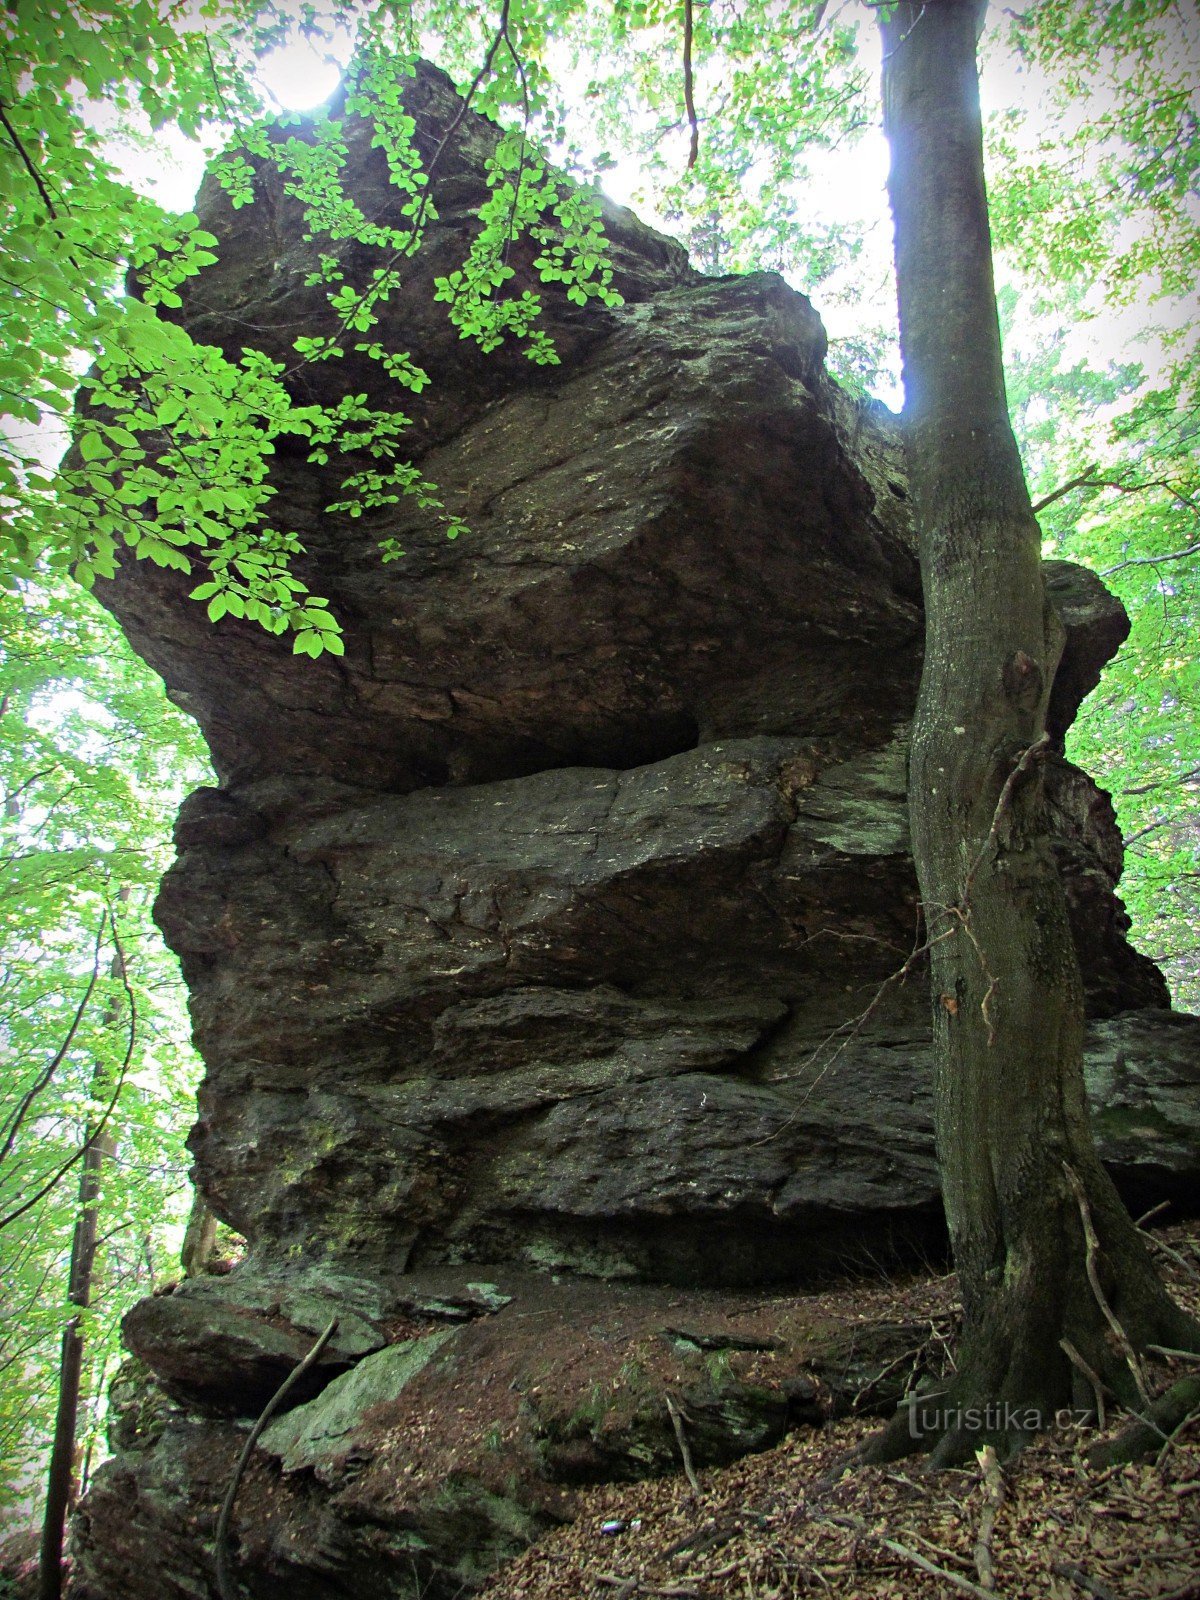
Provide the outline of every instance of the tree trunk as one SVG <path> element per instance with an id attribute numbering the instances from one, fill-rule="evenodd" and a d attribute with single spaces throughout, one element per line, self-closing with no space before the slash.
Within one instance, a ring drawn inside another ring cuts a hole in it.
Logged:
<path id="1" fill-rule="evenodd" d="M 49 1466 L 40 1551 L 38 1600 L 60 1600 L 63 1585 L 62 1556 L 66 1519 L 74 1497 L 76 1469 L 76 1447 L 85 1343 L 84 1315 L 91 1301 L 98 1237 L 99 1207 L 104 1161 L 115 1152 L 115 1138 L 107 1127 L 98 1136 L 90 1124 L 84 1135 L 89 1141 L 81 1162 L 77 1213 L 74 1227 L 68 1286 L 68 1302 L 77 1309 L 66 1325 L 62 1339 L 55 1426 Z M 97 1065 L 92 1078 L 92 1099 L 103 1102 L 110 1088 L 109 1075 L 102 1064 Z M 121 955 L 113 956 L 112 977 L 122 977 Z M 107 1020 L 114 1024 L 118 1015 L 115 1004 L 109 1011 Z"/>
<path id="2" fill-rule="evenodd" d="M 890 180 L 906 401 L 905 426 L 926 608 L 926 655 L 912 736 L 909 787 L 913 847 L 928 931 L 932 975 L 936 1136 L 946 1212 L 963 1295 L 964 1331 L 958 1378 L 949 1391 L 900 1416 L 877 1446 L 881 1455 L 932 1447 L 942 1460 L 961 1459 L 988 1439 L 1004 1451 L 1051 1424 L 1060 1408 L 1093 1405 L 1093 1390 L 1062 1348 L 1064 1339 L 1118 1397 L 1138 1403 L 1133 1354 L 1150 1342 L 1200 1349 L 1200 1329 L 1172 1304 L 1094 1151 L 1082 1080 L 1083 996 L 1063 895 L 1043 818 L 1044 711 L 1062 643 L 1061 627 L 1045 602 L 1039 536 L 1008 416 L 992 273 L 975 50 L 985 0 L 926 0 L 882 12 L 885 126 L 893 157 Z M 1091 1270 L 1084 1228 L 1094 1228 Z"/>
<path id="3" fill-rule="evenodd" d="M 217 1218 L 208 1206 L 200 1190 L 196 1188 L 185 1232 L 180 1258 L 185 1278 L 199 1277 L 207 1273 L 215 1253 L 217 1230 Z"/>

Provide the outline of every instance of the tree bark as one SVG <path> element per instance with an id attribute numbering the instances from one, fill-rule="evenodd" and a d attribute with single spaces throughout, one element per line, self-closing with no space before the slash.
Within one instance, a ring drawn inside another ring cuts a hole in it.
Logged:
<path id="1" fill-rule="evenodd" d="M 1136 1353 L 1149 1341 L 1200 1349 L 1200 1330 L 1170 1301 L 1094 1150 L 1083 1089 L 1083 990 L 1044 817 L 1045 707 L 1063 641 L 1060 626 L 1044 599 L 1038 531 L 1008 415 L 994 291 L 975 48 L 987 0 L 928 0 L 883 11 L 884 98 L 906 402 L 904 420 L 926 608 L 926 655 L 911 744 L 909 787 L 913 846 L 930 945 L 933 1005 L 936 1137 L 946 1212 L 963 1294 L 964 1331 L 958 1378 L 949 1391 L 900 1416 L 877 1446 L 879 1455 L 929 1447 L 943 1460 L 961 1459 L 988 1440 L 1004 1453 L 1052 1423 L 1060 1408 L 1092 1404 L 1091 1387 L 1060 1346 L 1065 1339 L 1121 1399 L 1139 1401 Z"/>
<path id="2" fill-rule="evenodd" d="M 217 1218 L 210 1209 L 201 1191 L 196 1188 L 185 1232 L 180 1258 L 185 1278 L 199 1277 L 207 1273 L 215 1253 L 217 1230 Z"/>

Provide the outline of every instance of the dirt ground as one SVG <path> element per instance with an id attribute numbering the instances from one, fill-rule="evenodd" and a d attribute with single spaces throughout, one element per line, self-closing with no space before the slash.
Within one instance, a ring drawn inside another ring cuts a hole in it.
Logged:
<path id="1" fill-rule="evenodd" d="M 880 1423 L 859 1417 L 795 1433 L 775 1448 L 727 1468 L 697 1473 L 698 1496 L 684 1475 L 580 1491 L 572 1501 L 573 1522 L 550 1534 L 498 1574 L 483 1592 L 487 1600 L 564 1600 L 592 1596 L 626 1600 L 784 1600 L 804 1596 L 940 1600 L 964 1594 L 1022 1600 L 1200 1600 L 1200 1416 L 1193 1416 L 1147 1460 L 1103 1471 L 1088 1465 L 1084 1453 L 1106 1435 L 1076 1426 L 1044 1438 L 997 1474 L 995 1468 L 926 1473 L 919 1457 L 887 1468 L 843 1467 L 845 1456 Z M 953 1319 L 956 1297 L 955 1279 L 926 1277 L 858 1293 L 871 1317 Z M 1177 1299 L 1200 1314 L 1200 1228 L 1195 1223 L 1159 1230 L 1152 1237 Z M 814 1316 L 844 1314 L 843 1301 L 855 1291 L 842 1288 L 812 1307 Z M 1187 1362 L 1162 1360 L 1152 1371 L 1161 1389 L 1188 1370 Z M 1115 1434 L 1126 1419 L 1116 1418 L 1107 1431 Z"/>

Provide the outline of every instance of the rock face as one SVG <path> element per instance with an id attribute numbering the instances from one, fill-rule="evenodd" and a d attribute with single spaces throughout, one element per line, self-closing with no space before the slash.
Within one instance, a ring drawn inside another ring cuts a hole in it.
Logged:
<path id="1" fill-rule="evenodd" d="M 890 982 L 914 944 L 917 909 L 904 799 L 905 731 L 920 668 L 920 591 L 897 434 L 886 412 L 851 401 L 823 372 L 824 332 L 809 303 L 774 276 L 701 278 L 678 248 L 615 209 L 606 216 L 624 307 L 583 311 L 543 291 L 562 366 L 539 369 L 512 351 L 481 355 L 447 328 L 429 285 L 465 254 L 494 128 L 471 115 L 459 121 L 432 185 L 439 219 L 379 333 L 430 371 L 412 454 L 471 530 L 455 545 L 407 505 L 353 519 L 326 513 L 346 469 L 281 454 L 273 470 L 278 520 L 302 533 L 311 584 L 329 597 L 346 630 L 346 656 L 311 662 L 253 626 L 226 619 L 213 631 L 176 574 L 129 563 L 101 596 L 208 737 L 222 785 L 186 802 L 157 916 L 182 961 L 207 1072 L 191 1147 L 211 1207 L 248 1238 L 243 1266 L 135 1307 L 125 1337 L 145 1368 L 118 1408 L 118 1459 L 103 1470 L 80 1521 L 75 1595 L 85 1600 L 210 1594 L 213 1522 L 244 1428 L 334 1315 L 339 1329 L 292 1410 L 267 1431 L 234 1527 L 240 1579 L 255 1597 L 453 1595 L 567 1509 L 562 1482 L 667 1466 L 672 1438 L 660 1406 L 651 1427 L 630 1374 L 611 1377 L 622 1426 L 584 1415 L 600 1358 L 518 1413 L 467 1385 L 481 1433 L 456 1456 L 409 1449 L 424 1420 L 463 1404 L 463 1372 L 501 1374 L 526 1396 L 545 1386 L 518 1348 L 522 1316 L 546 1315 L 547 1349 L 568 1352 L 616 1306 L 640 1323 L 712 1291 L 795 1284 L 940 1240 L 924 981 Z M 1051 811 L 1090 1005 L 1088 1077 L 1103 1155 L 1133 1205 L 1194 1199 L 1200 1177 L 1200 1020 L 1171 1014 L 1161 975 L 1125 941 L 1120 839 L 1107 797 L 1060 756 L 1048 763 Z M 210 182 L 198 207 L 222 255 L 191 287 L 181 314 L 194 333 L 236 351 L 252 323 L 271 354 L 331 323 L 295 203 L 263 166 L 256 205 L 237 213 Z M 705 1379 L 692 1352 L 654 1381 L 687 1387 L 711 1460 L 770 1442 L 800 1417 L 823 1414 L 811 1333 L 772 1330 L 785 1369 Z M 1050 563 L 1047 589 L 1067 631 L 1049 719 L 1061 735 L 1128 628 L 1119 606 L 1090 573 Z M 348 184 L 369 214 L 386 213 L 387 170 L 366 123 L 347 118 Z M 427 160 L 460 113 L 447 79 L 423 68 L 406 91 Z M 352 358 L 303 371 L 302 381 L 381 396 L 379 371 Z M 542 1272 L 578 1275 L 548 1310 Z M 376 544 L 387 535 L 408 553 L 384 568 Z"/>

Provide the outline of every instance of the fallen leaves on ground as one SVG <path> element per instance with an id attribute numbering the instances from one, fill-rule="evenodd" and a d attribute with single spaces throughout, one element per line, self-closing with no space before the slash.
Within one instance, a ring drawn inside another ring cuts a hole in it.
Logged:
<path id="1" fill-rule="evenodd" d="M 586 1596 L 630 1600 L 777 1600 L 823 1595 L 830 1600 L 940 1600 L 964 1594 L 1010 1600 L 1200 1600 L 1200 1417 L 1192 1417 L 1145 1462 L 1102 1471 L 1088 1465 L 1083 1453 L 1105 1435 L 1075 1425 L 1041 1439 L 1003 1469 L 1002 1499 L 986 1463 L 931 1475 L 918 1457 L 887 1467 L 846 1466 L 848 1456 L 879 1423 L 857 1417 L 793 1435 L 776 1448 L 721 1470 L 700 1471 L 698 1499 L 683 1476 L 582 1490 L 573 1502 L 574 1521 L 547 1536 L 496 1575 L 484 1591 L 485 1600 L 563 1600 Z M 1200 1251 L 1189 1227 L 1157 1234 L 1173 1294 L 1194 1313 L 1200 1312 Z M 927 1314 L 932 1298 L 952 1300 L 954 1279 L 929 1279 L 899 1288 L 885 1309 L 878 1288 L 867 1293 L 873 1308 L 900 1319 L 916 1296 Z M 1155 1368 L 1161 1385 L 1188 1369 L 1178 1361 Z"/>

